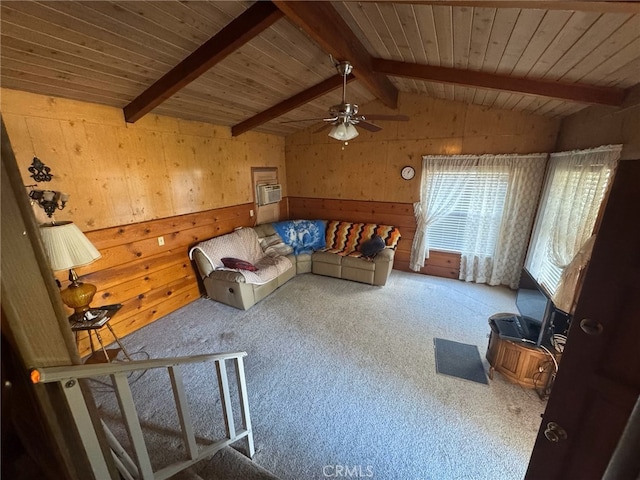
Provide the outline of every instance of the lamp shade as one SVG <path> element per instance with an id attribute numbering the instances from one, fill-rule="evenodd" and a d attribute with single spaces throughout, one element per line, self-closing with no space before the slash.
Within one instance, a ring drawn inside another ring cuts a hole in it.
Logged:
<path id="1" fill-rule="evenodd" d="M 41 225 L 40 230 L 45 250 L 49 258 L 51 266 L 54 271 L 70 269 L 75 268 L 89 264 L 102 256 L 99 252 L 77 226 L 71 222 L 61 222 L 53 224 L 51 223 Z"/>
<path id="2" fill-rule="evenodd" d="M 356 137 L 360 134 L 355 127 L 350 123 L 346 122 L 342 122 L 333 127 L 329 133 L 328 136 L 337 140 L 343 141 L 347 141 Z"/>

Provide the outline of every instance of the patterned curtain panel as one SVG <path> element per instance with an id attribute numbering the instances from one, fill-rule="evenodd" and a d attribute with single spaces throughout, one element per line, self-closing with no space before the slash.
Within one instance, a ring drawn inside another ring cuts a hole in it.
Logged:
<path id="1" fill-rule="evenodd" d="M 507 285 L 511 288 L 517 289 L 522 267 L 524 263 L 525 257 L 543 183 L 547 159 L 547 154 L 513 156 L 504 159 L 508 163 L 509 177 L 509 184 L 505 200 L 500 232 L 496 246 L 493 264 L 486 274 L 487 283 L 491 285 Z"/>
<path id="2" fill-rule="evenodd" d="M 421 189 L 421 202 L 414 205 L 418 227 L 414 240 L 411 258 L 411 268 L 417 271 L 423 266 L 430 247 L 437 247 L 433 240 L 445 236 L 456 238 L 443 240 L 447 248 L 461 253 L 460 279 L 494 285 L 506 284 L 516 289 L 521 270 L 543 180 L 547 154 L 525 155 L 493 155 L 423 156 L 423 173 Z M 442 233 L 441 225 L 446 225 L 446 234 Z"/>

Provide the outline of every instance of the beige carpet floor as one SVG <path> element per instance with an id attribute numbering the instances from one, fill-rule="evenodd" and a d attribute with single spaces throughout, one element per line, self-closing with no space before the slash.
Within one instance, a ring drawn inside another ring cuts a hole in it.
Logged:
<path id="1" fill-rule="evenodd" d="M 296 277 L 246 313 L 203 298 L 122 339 L 138 358 L 148 355 L 153 358 L 246 350 L 246 373 L 257 452 L 254 461 L 284 480 L 318 479 L 345 476 L 381 479 L 519 479 L 523 477 L 545 405 L 534 392 L 511 384 L 497 374 L 488 386 L 435 373 L 434 337 L 477 345 L 485 364 L 489 315 L 515 310 L 515 293 L 507 289 L 394 271 L 385 288 L 308 274 Z M 132 387 L 149 442 L 154 463 L 160 465 L 183 453 L 166 374 L 151 371 L 133 381 Z M 223 433 L 215 375 L 208 366 L 186 369 L 185 380 L 199 438 L 213 438 Z M 102 413 L 126 447 L 126 435 L 117 420 L 117 405 L 108 389 L 96 383 L 96 396 Z M 206 479 L 208 464 L 194 468 Z"/>

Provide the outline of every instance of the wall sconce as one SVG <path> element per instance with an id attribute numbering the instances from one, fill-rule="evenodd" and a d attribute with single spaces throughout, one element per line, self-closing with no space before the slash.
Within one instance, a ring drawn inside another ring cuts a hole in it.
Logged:
<path id="1" fill-rule="evenodd" d="M 47 215 L 51 218 L 55 211 L 64 209 L 69 198 L 69 194 L 50 190 L 32 190 L 29 192 L 29 196 L 32 200 L 32 204 L 37 202 L 39 206 L 43 208 Z"/>
<path id="2" fill-rule="evenodd" d="M 31 199 L 31 204 L 37 203 L 45 211 L 50 219 L 56 210 L 63 210 L 69 198 L 69 194 L 51 190 L 37 190 L 33 188 L 39 185 L 35 184 L 25 186 L 31 189 L 28 194 Z M 28 169 L 33 179 L 38 182 L 50 182 L 52 179 L 51 169 L 47 166 L 38 158 L 34 157 L 31 165 Z"/>
<path id="3" fill-rule="evenodd" d="M 50 172 L 50 168 L 43 163 L 38 157 L 34 157 L 31 165 L 28 170 L 31 174 L 30 176 L 37 182 L 50 182 L 53 176 Z"/>

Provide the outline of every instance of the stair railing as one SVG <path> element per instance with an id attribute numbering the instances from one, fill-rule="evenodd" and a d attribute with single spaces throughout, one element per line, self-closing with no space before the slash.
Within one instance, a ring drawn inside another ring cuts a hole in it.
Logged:
<path id="1" fill-rule="evenodd" d="M 132 460 L 103 422 L 102 423 L 116 466 L 125 479 L 158 480 L 166 479 L 202 460 L 211 456 L 224 447 L 246 438 L 248 443 L 248 457 L 253 458 L 255 450 L 250 418 L 243 358 L 247 352 L 200 355 L 187 357 L 124 362 L 120 363 L 94 364 L 38 368 L 31 371 L 31 378 L 34 383 L 51 383 L 56 382 L 60 384 L 80 435 L 96 479 L 101 480 L 111 477 L 78 380 L 106 376 L 110 376 L 112 381 L 122 416 L 134 455 Z M 168 370 L 185 449 L 188 459 L 178 461 L 155 472 L 153 470 L 127 375 L 131 372 L 161 368 Z M 220 398 L 226 433 L 226 437 L 198 450 L 192 421 L 184 387 L 181 367 L 185 365 L 215 361 Z M 240 406 L 241 427 L 237 429 L 233 412 L 226 364 L 228 360 L 234 362 Z"/>

